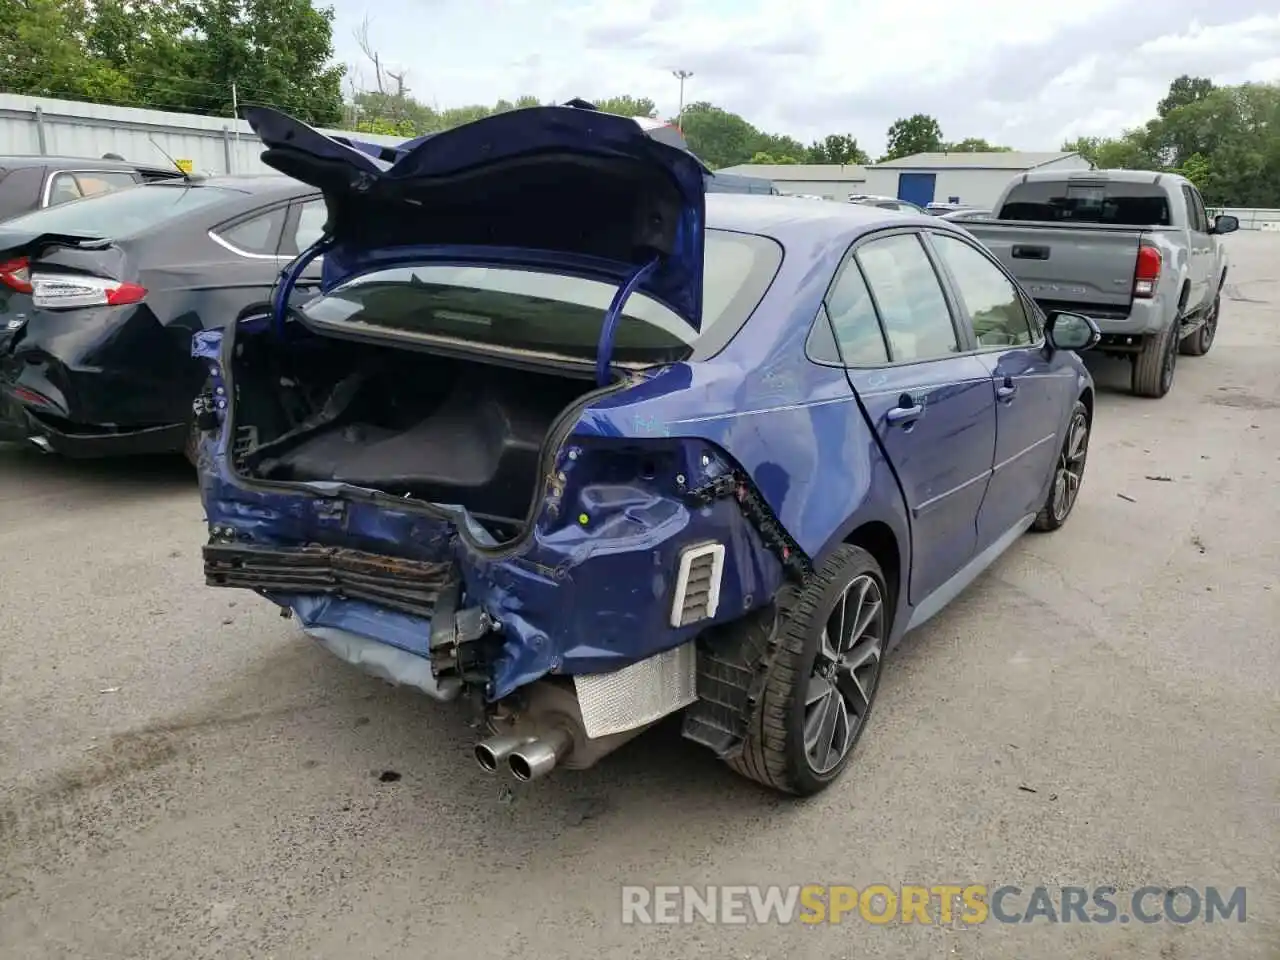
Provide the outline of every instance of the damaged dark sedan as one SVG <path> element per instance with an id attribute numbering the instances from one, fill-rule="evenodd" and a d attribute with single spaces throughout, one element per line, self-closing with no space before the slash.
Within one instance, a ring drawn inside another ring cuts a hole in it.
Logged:
<path id="1" fill-rule="evenodd" d="M 328 213 L 322 236 L 287 269 L 269 311 L 193 338 L 211 381 L 199 405 L 201 491 L 209 529 L 203 567 L 210 586 L 252 590 L 270 600 L 325 649 L 372 674 L 443 700 L 467 701 L 491 734 L 474 746 L 479 765 L 527 780 L 591 764 L 664 717 L 682 712 L 683 732 L 748 777 L 787 793 L 815 794 L 841 775 L 869 718 L 888 653 L 903 635 L 939 611 L 1027 529 L 1056 530 L 1068 520 L 1080 489 L 1093 414 L 1093 381 L 1073 351 L 1093 345 L 1097 328 L 1074 314 L 1044 315 L 969 234 L 934 217 L 768 196 L 709 194 L 705 169 L 691 153 L 648 137 L 628 119 L 570 105 L 504 112 L 390 151 L 337 142 L 272 109 L 249 110 L 269 165 L 322 191 Z M 322 294 L 301 304 L 290 295 L 294 279 L 322 259 Z"/>
<path id="2" fill-rule="evenodd" d="M 280 269 L 318 236 L 325 212 L 315 189 L 280 176 L 175 179 L 141 185 L 36 211 L 0 224 L 0 440 L 29 442 L 45 450 L 79 457 L 183 451 L 194 457 L 193 402 L 208 375 L 189 354 L 192 334 L 267 306 Z"/>

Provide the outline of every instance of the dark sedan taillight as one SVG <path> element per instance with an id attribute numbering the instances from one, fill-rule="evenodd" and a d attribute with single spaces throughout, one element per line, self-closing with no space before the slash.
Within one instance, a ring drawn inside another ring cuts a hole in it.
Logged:
<path id="1" fill-rule="evenodd" d="M 32 292 L 32 288 L 29 261 L 26 257 L 0 261 L 0 283 L 18 292 L 28 294 Z"/>
<path id="2" fill-rule="evenodd" d="M 72 274 L 34 274 L 30 280 L 33 303 L 36 308 L 51 309 L 67 309 L 100 306 L 126 305 L 140 302 L 146 297 L 147 289 L 138 284 L 97 277 Z"/>

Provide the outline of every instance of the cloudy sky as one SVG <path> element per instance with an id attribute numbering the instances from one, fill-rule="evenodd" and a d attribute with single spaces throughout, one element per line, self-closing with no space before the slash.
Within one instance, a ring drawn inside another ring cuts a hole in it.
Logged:
<path id="1" fill-rule="evenodd" d="M 353 36 L 368 13 L 371 41 L 384 61 L 406 70 L 412 95 L 443 107 L 533 94 L 545 101 L 628 93 L 653 98 L 664 115 L 674 115 L 679 97 L 673 69 L 693 70 L 685 100 L 708 100 L 742 115 L 765 131 L 789 134 L 805 141 L 833 132 L 851 132 L 874 154 L 883 148 L 886 127 L 898 117 L 924 111 L 937 117 L 948 140 L 976 136 L 1023 149 L 1055 149 L 1068 137 L 1117 133 L 1150 117 L 1172 78 L 1183 73 L 1211 77 L 1219 83 L 1280 79 L 1280 11 L 1275 0 L 1077 0 L 1036 8 L 1022 0 L 611 0 L 330 0 L 337 12 L 334 36 L 337 58 L 372 76 Z"/>

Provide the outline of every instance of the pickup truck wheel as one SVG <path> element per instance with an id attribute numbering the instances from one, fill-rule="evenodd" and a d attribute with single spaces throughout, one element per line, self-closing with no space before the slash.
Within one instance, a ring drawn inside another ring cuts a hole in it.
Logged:
<path id="1" fill-rule="evenodd" d="M 1192 356 L 1202 356 L 1208 353 L 1214 341 L 1220 308 L 1220 294 L 1218 294 L 1205 318 L 1203 323 L 1196 332 L 1181 341 L 1180 348 L 1181 353 Z"/>
<path id="2" fill-rule="evenodd" d="M 886 607 L 888 593 L 880 566 L 870 554 L 856 546 L 842 545 L 810 576 L 789 606 L 781 624 L 778 650 L 740 754 L 727 761 L 740 774 L 779 791 L 805 796 L 820 792 L 836 780 L 844 770 L 867 723 L 878 686 L 893 612 Z"/>
<path id="3" fill-rule="evenodd" d="M 1150 398 L 1163 398 L 1172 386 L 1178 353 L 1180 325 L 1176 319 L 1165 331 L 1147 338 L 1140 353 L 1134 359 L 1131 377 L 1131 389 L 1135 395 Z"/>
<path id="4" fill-rule="evenodd" d="M 1033 530 L 1040 532 L 1050 532 L 1063 527 L 1077 500 L 1087 460 L 1091 425 L 1086 405 L 1078 400 L 1075 404 L 1058 458 L 1055 462 L 1054 472 L 1045 503 L 1033 522 Z"/>

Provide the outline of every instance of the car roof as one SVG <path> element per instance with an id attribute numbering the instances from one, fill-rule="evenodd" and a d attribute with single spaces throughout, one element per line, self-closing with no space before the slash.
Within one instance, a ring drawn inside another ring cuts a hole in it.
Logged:
<path id="1" fill-rule="evenodd" d="M 239 192 L 249 196 L 258 197 L 320 195 L 316 188 L 279 174 L 261 174 L 259 175 L 230 175 L 196 176 L 189 181 L 189 185 L 197 187 L 210 186 Z M 175 172 L 175 180 L 142 185 L 151 188 L 166 188 L 174 185 L 178 175 Z"/>
<path id="2" fill-rule="evenodd" d="M 850 242 L 856 236 L 879 229 L 912 225 L 939 227 L 939 218 L 923 214 L 893 211 L 871 205 L 833 201 L 818 202 L 792 197 L 725 193 L 706 196 L 709 228 L 765 235 L 778 240 L 785 248 L 800 245 L 818 246 L 837 241 Z"/>
<path id="3" fill-rule="evenodd" d="M 166 164 L 142 163 L 114 159 L 60 156 L 14 155 L 0 155 L 0 168 L 12 169 L 16 168 L 40 166 L 61 169 L 125 170 L 129 171 L 140 170 L 163 172 L 171 170 Z M 172 170 L 174 176 L 179 176 L 178 171 Z"/>

